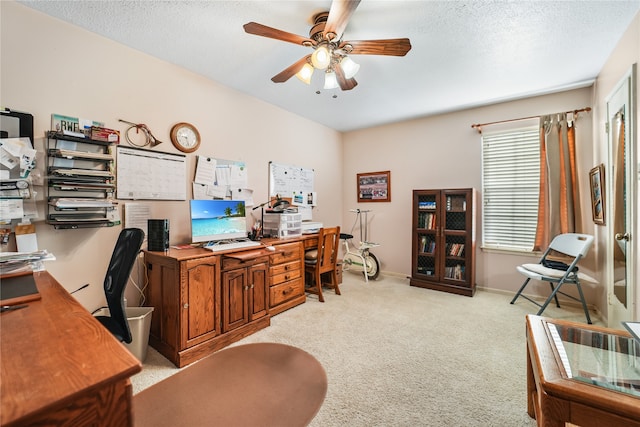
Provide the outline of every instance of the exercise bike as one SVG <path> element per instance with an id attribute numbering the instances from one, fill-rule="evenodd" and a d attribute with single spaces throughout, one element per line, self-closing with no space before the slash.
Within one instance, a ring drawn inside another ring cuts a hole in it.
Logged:
<path id="1" fill-rule="evenodd" d="M 376 256 L 370 252 L 371 248 L 381 245 L 367 241 L 367 232 L 368 228 L 367 215 L 370 210 L 351 209 L 350 212 L 356 213 L 356 219 L 352 227 L 351 232 L 352 233 L 357 224 L 360 230 L 360 242 L 358 247 L 351 241 L 354 237 L 352 234 L 340 233 L 340 238 L 343 243 L 344 251 L 342 265 L 343 271 L 349 271 L 355 266 L 362 269 L 366 283 L 370 277 L 373 281 L 378 278 L 380 271 L 380 265 Z M 362 215 L 364 215 L 364 227 L 362 223 Z"/>

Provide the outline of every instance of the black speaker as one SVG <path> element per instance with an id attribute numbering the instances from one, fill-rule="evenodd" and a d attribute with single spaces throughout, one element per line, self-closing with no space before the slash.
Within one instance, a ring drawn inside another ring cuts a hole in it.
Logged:
<path id="1" fill-rule="evenodd" d="M 148 242 L 147 249 L 150 251 L 164 251 L 169 249 L 169 219 L 148 219 Z"/>

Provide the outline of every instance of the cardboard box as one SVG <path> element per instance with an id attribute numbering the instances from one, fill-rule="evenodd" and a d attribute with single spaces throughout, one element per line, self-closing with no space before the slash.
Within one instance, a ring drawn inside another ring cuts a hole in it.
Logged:
<path id="1" fill-rule="evenodd" d="M 101 127 L 93 126 L 91 128 L 91 133 L 90 138 L 94 140 L 106 142 L 119 143 L 120 134 L 119 131 Z"/>

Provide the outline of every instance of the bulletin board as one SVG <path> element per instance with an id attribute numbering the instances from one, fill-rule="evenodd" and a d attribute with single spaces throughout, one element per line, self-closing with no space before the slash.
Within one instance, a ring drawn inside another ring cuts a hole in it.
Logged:
<path id="1" fill-rule="evenodd" d="M 279 197 L 289 198 L 296 194 L 304 193 L 305 194 L 314 192 L 314 170 L 297 166 L 281 164 L 273 162 L 269 162 L 269 196 L 272 197 L 281 196 Z"/>
<path id="2" fill-rule="evenodd" d="M 181 154 L 174 154 L 138 148 L 117 146 L 117 198 L 131 200 L 187 200 L 187 191 L 186 156 Z"/>
<path id="3" fill-rule="evenodd" d="M 221 199 L 230 198 L 234 200 L 243 200 L 249 205 L 253 205 L 252 196 L 252 191 L 248 187 L 248 172 L 245 163 L 241 161 L 227 160 L 204 156 L 197 156 L 197 161 L 195 175 L 193 183 L 193 199 Z"/>

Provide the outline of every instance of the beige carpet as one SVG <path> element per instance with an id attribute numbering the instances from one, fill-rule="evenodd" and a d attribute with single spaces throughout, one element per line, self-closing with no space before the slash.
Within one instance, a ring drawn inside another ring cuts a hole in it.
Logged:
<path id="1" fill-rule="evenodd" d="M 537 312 L 537 307 L 522 298 L 514 305 L 508 304 L 512 296 L 480 290 L 472 298 L 408 286 L 408 279 L 386 275 L 368 284 L 355 273 L 345 273 L 341 297 L 330 291 L 325 292 L 326 303 L 319 303 L 316 296 L 309 296 L 307 302 L 272 318 L 271 326 L 236 343 L 269 342 L 289 344 L 303 349 L 317 358 L 328 373 L 328 391 L 324 404 L 310 425 L 315 427 L 354 426 L 534 426 L 535 422 L 526 413 L 526 355 L 524 315 Z M 150 347 L 143 371 L 132 378 L 134 394 L 179 370 Z M 545 316 L 584 322 L 584 315 L 579 308 L 560 309 L 548 307 Z M 592 314 L 593 323 L 599 323 L 597 316 Z M 281 426 L 288 425 L 284 418 Z"/>

